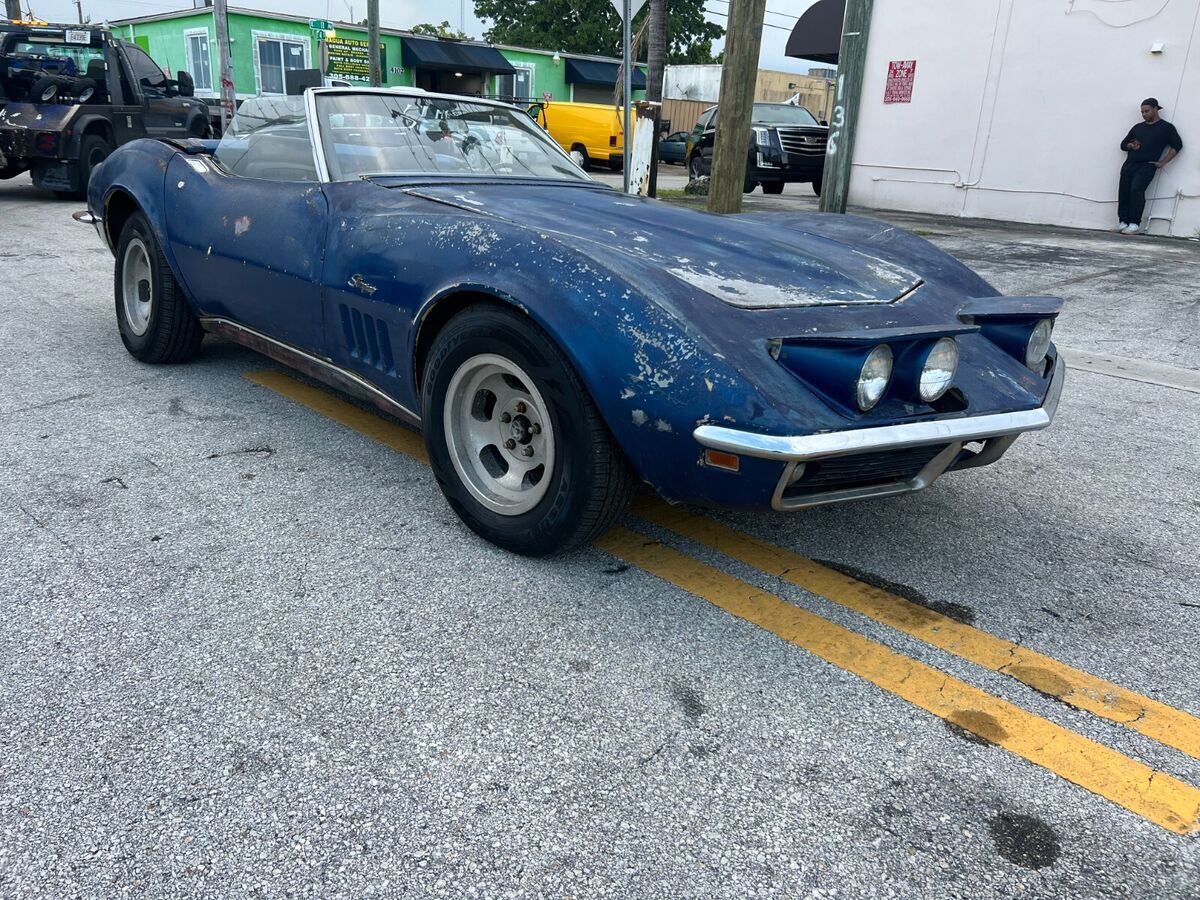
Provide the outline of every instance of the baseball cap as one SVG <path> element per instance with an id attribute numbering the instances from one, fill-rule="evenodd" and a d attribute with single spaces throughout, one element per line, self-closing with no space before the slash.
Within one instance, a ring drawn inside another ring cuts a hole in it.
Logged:
<path id="1" fill-rule="evenodd" d="M 1160 106 L 1156 98 L 1151 97 L 1143 100 L 1140 106 L 1149 106 L 1161 110 L 1163 107 Z"/>

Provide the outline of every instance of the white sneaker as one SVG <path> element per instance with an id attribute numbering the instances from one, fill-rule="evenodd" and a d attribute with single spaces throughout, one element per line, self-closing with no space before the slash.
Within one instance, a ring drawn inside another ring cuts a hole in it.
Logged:
<path id="1" fill-rule="evenodd" d="M 1128 228 L 1128 223 L 1121 221 L 1118 226 L 1116 230 L 1118 232 L 1124 232 L 1125 229 Z"/>
<path id="2" fill-rule="evenodd" d="M 1141 233 L 1141 228 L 1137 223 L 1127 225 L 1125 229 L 1123 229 L 1121 233 L 1128 235 L 1133 235 Z"/>

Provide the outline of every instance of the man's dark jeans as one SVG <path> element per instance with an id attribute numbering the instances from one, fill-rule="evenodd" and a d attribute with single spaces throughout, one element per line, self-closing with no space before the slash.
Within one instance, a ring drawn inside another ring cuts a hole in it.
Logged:
<path id="1" fill-rule="evenodd" d="M 1118 221 L 1130 224 L 1140 224 L 1144 211 L 1146 190 L 1158 170 L 1151 162 L 1126 162 L 1121 169 L 1118 194 Z"/>

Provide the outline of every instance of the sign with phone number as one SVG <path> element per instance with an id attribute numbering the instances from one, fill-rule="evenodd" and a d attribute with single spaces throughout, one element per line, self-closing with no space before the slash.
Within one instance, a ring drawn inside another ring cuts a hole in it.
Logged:
<path id="1" fill-rule="evenodd" d="M 912 95 L 915 78 L 916 60 L 889 61 L 884 103 L 911 103 Z"/>
<path id="2" fill-rule="evenodd" d="M 369 43 L 365 40 L 336 37 L 326 40 L 329 65 L 326 74 L 352 81 L 370 81 L 370 66 Z M 386 60 L 386 47 L 380 44 L 380 73 L 388 71 Z"/>

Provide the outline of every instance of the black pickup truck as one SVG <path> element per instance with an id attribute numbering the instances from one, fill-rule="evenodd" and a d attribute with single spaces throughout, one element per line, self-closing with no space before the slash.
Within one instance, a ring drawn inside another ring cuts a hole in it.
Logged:
<path id="1" fill-rule="evenodd" d="M 173 81 L 139 46 L 120 40 L 105 28 L 80 25 L 13 23 L 0 23 L 0 179 L 11 178 L 29 170 L 36 187 L 65 196 L 84 197 L 91 170 L 121 144 L 142 137 L 209 137 L 213 129 L 207 104 L 193 97 L 192 78 L 181 70 Z"/>
<path id="2" fill-rule="evenodd" d="M 818 121 L 803 107 L 782 103 L 754 102 L 752 110 L 752 127 L 748 147 L 744 192 L 749 193 L 760 183 L 765 194 L 781 194 L 786 183 L 811 183 L 816 194 L 820 196 L 828 131 L 827 124 Z M 686 155 L 689 174 L 694 178 L 710 175 L 718 109 L 715 105 L 704 111 L 687 141 Z"/>

